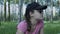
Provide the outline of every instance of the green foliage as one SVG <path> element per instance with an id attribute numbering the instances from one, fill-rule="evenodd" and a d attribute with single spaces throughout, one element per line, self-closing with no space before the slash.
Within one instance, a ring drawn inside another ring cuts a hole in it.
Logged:
<path id="1" fill-rule="evenodd" d="M 19 0 L 16 0 L 16 3 L 19 3 Z"/>
<path id="2" fill-rule="evenodd" d="M 57 1 L 57 5 L 59 8 L 59 1 Z"/>
<path id="3" fill-rule="evenodd" d="M 11 0 L 9 1 L 15 1 L 13 2 L 18 4 L 19 2 L 19 0 Z"/>
<path id="4" fill-rule="evenodd" d="M 29 1 L 30 0 L 24 0 L 24 1 L 26 5 Z"/>
<path id="5" fill-rule="evenodd" d="M 1 27 L 1 23 L 0 21 L 0 25 Z"/>

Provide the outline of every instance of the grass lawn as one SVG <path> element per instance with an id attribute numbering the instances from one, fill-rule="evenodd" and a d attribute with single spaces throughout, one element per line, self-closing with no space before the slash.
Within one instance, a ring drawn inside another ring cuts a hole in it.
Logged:
<path id="1" fill-rule="evenodd" d="M 44 33 L 47 34 L 60 34 L 60 24 L 58 23 L 52 23 L 54 24 L 50 23 L 48 23 L 44 25 Z"/>
<path id="2" fill-rule="evenodd" d="M 0 34 L 15 34 L 16 32 L 16 27 L 17 23 L 15 22 L 2 22 L 2 25 L 0 27 Z M 44 26 L 44 34 L 60 34 L 60 24 L 58 23 L 45 23 Z"/>
<path id="3" fill-rule="evenodd" d="M 15 34 L 16 30 L 16 24 L 17 26 L 16 22 L 2 22 L 2 25 L 0 27 L 0 34 Z"/>

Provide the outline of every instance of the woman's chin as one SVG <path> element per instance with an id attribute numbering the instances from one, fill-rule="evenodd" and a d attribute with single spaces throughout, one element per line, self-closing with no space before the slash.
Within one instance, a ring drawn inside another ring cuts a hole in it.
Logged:
<path id="1" fill-rule="evenodd" d="M 43 20 L 44 19 L 36 19 L 37 22 L 39 22 Z"/>
<path id="2" fill-rule="evenodd" d="M 38 21 L 43 20 L 43 18 L 39 19 L 35 19 Z"/>
<path id="3" fill-rule="evenodd" d="M 38 20 L 42 20 L 43 18 L 39 19 L 35 19 Z"/>

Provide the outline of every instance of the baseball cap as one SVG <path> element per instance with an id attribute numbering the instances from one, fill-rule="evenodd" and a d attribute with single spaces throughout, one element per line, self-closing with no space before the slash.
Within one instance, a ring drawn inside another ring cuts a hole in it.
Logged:
<path id="1" fill-rule="evenodd" d="M 28 4 L 26 9 L 29 10 L 43 10 L 47 8 L 47 5 L 40 5 L 40 4 L 36 2 L 31 2 L 33 3 Z"/>

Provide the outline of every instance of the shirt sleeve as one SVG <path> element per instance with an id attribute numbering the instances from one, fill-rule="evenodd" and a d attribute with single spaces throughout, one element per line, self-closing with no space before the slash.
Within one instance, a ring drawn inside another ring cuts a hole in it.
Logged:
<path id="1" fill-rule="evenodd" d="M 17 25 L 17 29 L 23 31 L 21 32 L 25 32 L 27 28 L 27 24 L 23 22 L 22 22 Z"/>

